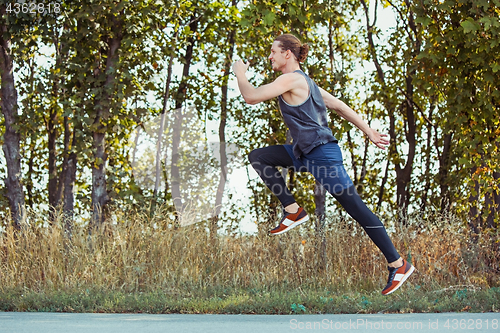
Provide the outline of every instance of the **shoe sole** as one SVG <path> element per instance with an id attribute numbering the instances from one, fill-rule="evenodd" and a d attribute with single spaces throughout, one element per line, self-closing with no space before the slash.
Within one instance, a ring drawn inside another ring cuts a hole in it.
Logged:
<path id="1" fill-rule="evenodd" d="M 277 235 L 282 234 L 288 231 L 305 222 L 309 220 L 309 216 L 307 215 L 300 220 L 296 221 L 285 229 L 279 232 L 275 233 L 269 233 L 272 235 Z"/>
<path id="2" fill-rule="evenodd" d="M 415 269 L 416 268 L 412 265 L 408 272 L 406 273 L 396 286 L 396 287 L 384 295 L 388 295 L 394 292 L 401 287 L 401 286 L 408 278 L 414 271 Z"/>

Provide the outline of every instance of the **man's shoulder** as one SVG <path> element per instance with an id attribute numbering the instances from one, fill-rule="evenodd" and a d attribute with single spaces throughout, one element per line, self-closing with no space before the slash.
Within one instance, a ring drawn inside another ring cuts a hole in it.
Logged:
<path id="1" fill-rule="evenodd" d="M 291 72 L 289 73 L 282 74 L 275 80 L 279 80 L 283 82 L 288 81 L 286 82 L 295 83 L 299 83 L 304 82 L 304 80 L 307 76 L 307 75 L 299 73 L 300 72 Z"/>
<path id="2" fill-rule="evenodd" d="M 297 71 L 293 71 L 295 72 L 284 73 L 282 74 L 277 78 L 284 77 L 289 78 L 300 77 L 304 77 L 305 73 L 304 75 Z"/>

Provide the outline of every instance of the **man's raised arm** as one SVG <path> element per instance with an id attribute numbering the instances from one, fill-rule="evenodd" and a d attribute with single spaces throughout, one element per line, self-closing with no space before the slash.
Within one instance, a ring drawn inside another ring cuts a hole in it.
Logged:
<path id="1" fill-rule="evenodd" d="M 294 84 L 293 79 L 290 75 L 281 75 L 273 82 L 256 88 L 252 86 L 246 77 L 246 72 L 249 66 L 249 62 L 245 63 L 241 60 L 234 62 L 232 67 L 237 79 L 239 89 L 242 96 L 247 104 L 256 104 L 276 97 L 292 89 Z"/>

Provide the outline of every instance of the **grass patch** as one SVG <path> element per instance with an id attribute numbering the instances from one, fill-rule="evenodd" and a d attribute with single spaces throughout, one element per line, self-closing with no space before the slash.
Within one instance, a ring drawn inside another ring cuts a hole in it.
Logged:
<path id="1" fill-rule="evenodd" d="M 230 290 L 227 294 L 201 293 L 195 296 L 189 296 L 161 291 L 126 293 L 122 291 L 105 291 L 97 289 L 87 289 L 83 291 L 69 290 L 34 291 L 26 290 L 3 290 L 0 294 L 0 311 L 80 312 L 107 313 L 179 313 L 198 314 L 202 313 L 223 314 L 288 314 L 391 313 L 438 312 L 498 312 L 498 304 L 500 304 L 500 288 L 491 288 L 472 291 L 467 289 L 455 289 L 428 291 L 412 287 L 408 287 L 388 297 L 383 296 L 378 292 L 353 292 L 341 293 L 337 291 L 321 290 L 289 290 L 257 291 L 253 289 L 247 290 Z"/>
<path id="2" fill-rule="evenodd" d="M 418 222 L 396 227 L 391 237 L 401 255 L 414 264 L 417 270 L 401 290 L 387 297 L 379 294 L 387 279 L 386 262 L 376 247 L 356 224 L 342 219 L 331 219 L 324 234 L 316 234 L 313 223 L 277 237 L 262 235 L 220 235 L 215 239 L 210 239 L 207 225 L 202 223 L 179 229 L 173 227 L 172 221 L 165 220 L 161 211 L 154 215 L 126 211 L 117 213 L 117 224 L 108 223 L 90 234 L 85 226 L 74 225 L 70 238 L 64 232 L 64 221 L 59 220 L 49 227 L 44 224 L 43 217 L 31 216 L 20 232 L 8 227 L 0 235 L 0 311 L 132 312 L 161 313 L 248 313 L 271 314 L 404 312 L 495 311 L 500 303 L 499 294 L 500 243 L 497 233 L 486 233 L 472 237 L 455 221 L 438 217 L 425 224 Z"/>

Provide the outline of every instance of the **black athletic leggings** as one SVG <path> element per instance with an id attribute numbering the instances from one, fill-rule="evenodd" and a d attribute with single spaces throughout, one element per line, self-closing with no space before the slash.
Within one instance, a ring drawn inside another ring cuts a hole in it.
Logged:
<path id="1" fill-rule="evenodd" d="M 340 149 L 336 143 L 331 143 L 315 148 L 310 154 L 306 154 L 298 161 L 291 153 L 291 146 L 273 146 L 257 149 L 251 152 L 248 157 L 251 164 L 267 186 L 278 198 L 284 207 L 296 202 L 293 196 L 287 187 L 283 178 L 277 167 L 294 168 L 297 172 L 309 171 L 343 207 L 351 217 L 355 219 L 363 228 L 375 244 L 382 252 L 389 263 L 396 261 L 400 257 L 379 218 L 367 207 L 358 194 L 347 175 L 342 164 Z"/>

